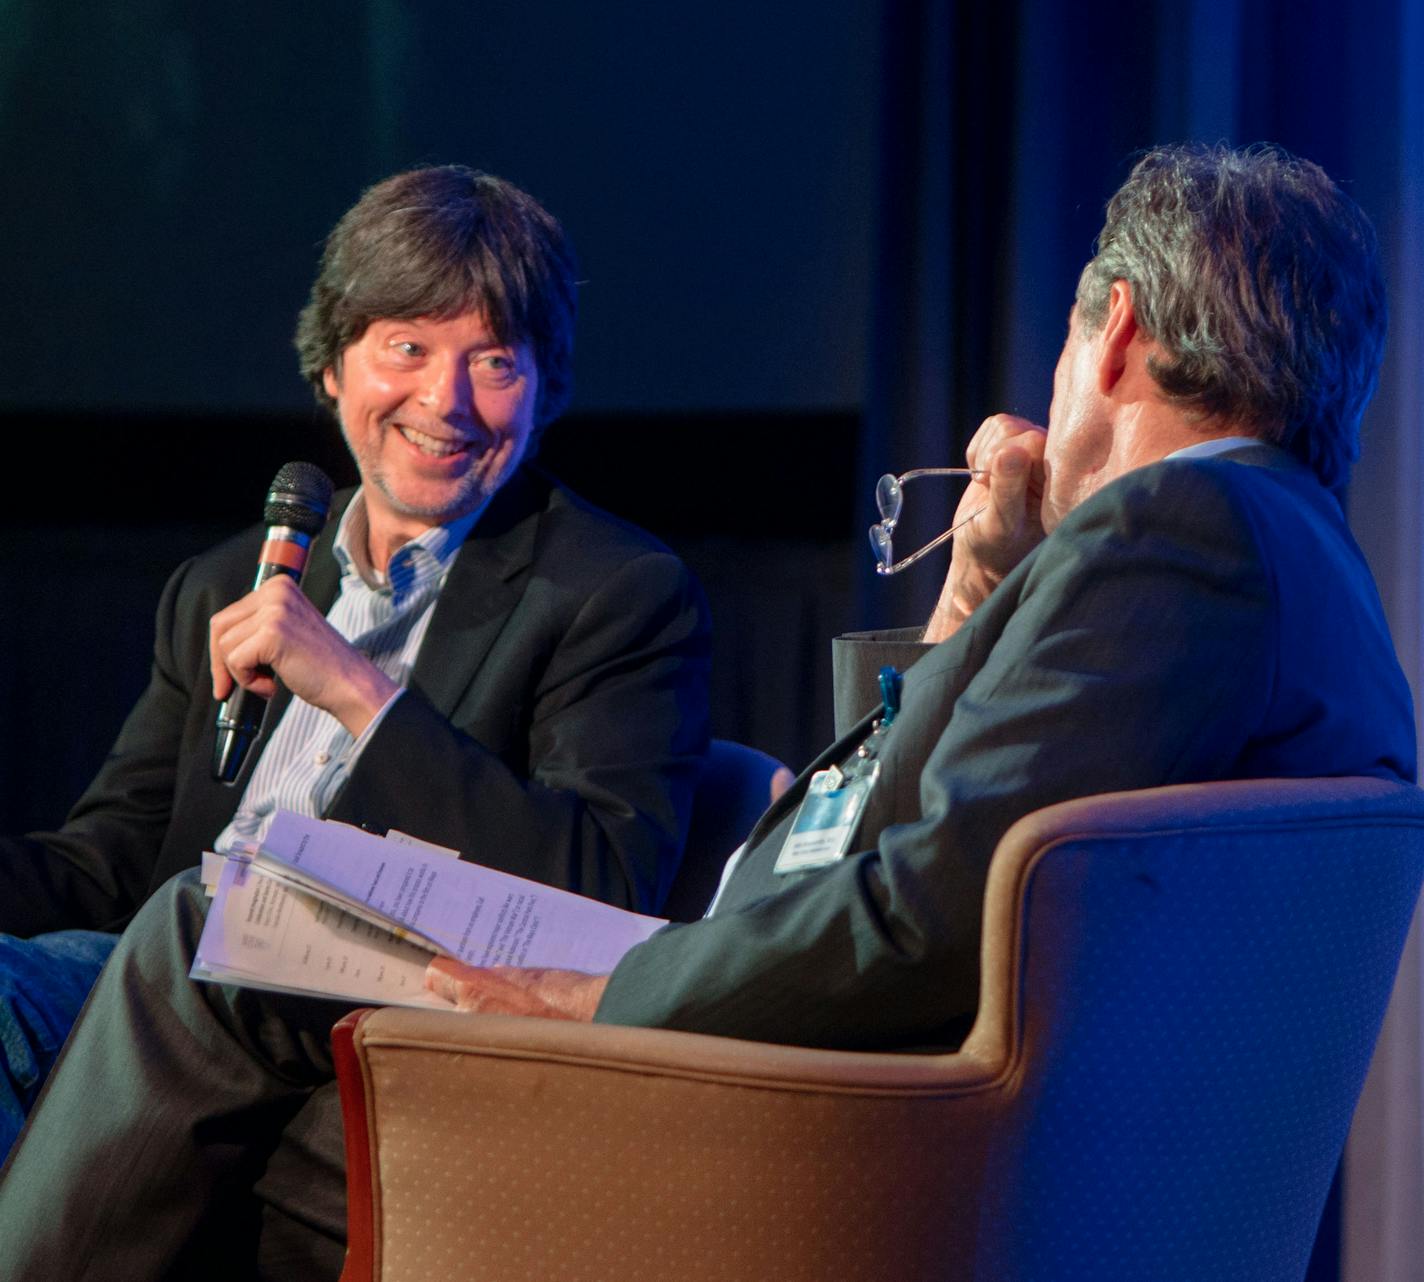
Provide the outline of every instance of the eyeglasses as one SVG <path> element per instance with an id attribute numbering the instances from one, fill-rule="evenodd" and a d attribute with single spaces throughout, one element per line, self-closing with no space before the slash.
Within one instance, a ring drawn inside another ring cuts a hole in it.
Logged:
<path id="1" fill-rule="evenodd" d="M 984 471 L 966 468 L 920 468 L 899 475 L 887 474 L 881 477 L 876 487 L 876 503 L 882 519 L 869 528 L 870 543 L 877 562 L 876 570 L 879 575 L 894 574 L 911 565 L 945 542 L 960 528 L 985 510 L 982 506 L 909 556 L 896 561 L 893 550 L 893 533 L 903 508 L 903 486 L 910 480 L 925 476 L 957 476 L 975 478 L 985 475 Z"/>

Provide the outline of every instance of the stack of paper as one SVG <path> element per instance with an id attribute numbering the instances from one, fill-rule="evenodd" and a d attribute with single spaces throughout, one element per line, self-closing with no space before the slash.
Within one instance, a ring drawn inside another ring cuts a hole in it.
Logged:
<path id="1" fill-rule="evenodd" d="M 667 923 L 662 919 L 637 914 L 447 855 L 438 849 L 373 835 L 341 825 L 280 811 L 256 855 L 225 860 L 191 974 L 195 978 L 379 1004 L 450 1008 L 450 1004 L 424 990 L 425 968 L 434 953 L 446 954 L 477 966 L 511 965 L 561 968 L 597 973 L 609 972 L 626 951 Z"/>

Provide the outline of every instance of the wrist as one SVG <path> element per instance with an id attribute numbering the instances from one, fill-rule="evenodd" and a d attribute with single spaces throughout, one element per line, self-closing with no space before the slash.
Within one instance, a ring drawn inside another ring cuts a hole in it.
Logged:
<path id="1" fill-rule="evenodd" d="M 373 664 L 365 670 L 353 675 L 340 700 L 327 709 L 355 739 L 359 739 L 371 723 L 382 711 L 401 687 Z"/>
<path id="2" fill-rule="evenodd" d="M 590 976 L 589 982 L 585 985 L 574 1010 L 571 1014 L 572 1018 L 584 1022 L 592 1022 L 597 1009 L 610 978 L 607 974 Z"/>
<path id="3" fill-rule="evenodd" d="M 928 643 L 938 643 L 953 635 L 992 592 L 1001 579 L 980 569 L 976 574 L 954 573 L 953 568 L 924 633 L 923 640 Z"/>

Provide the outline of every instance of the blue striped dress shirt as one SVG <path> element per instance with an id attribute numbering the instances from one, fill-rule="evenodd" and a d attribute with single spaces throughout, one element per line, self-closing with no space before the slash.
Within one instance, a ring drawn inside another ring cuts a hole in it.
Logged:
<path id="1" fill-rule="evenodd" d="M 336 631 L 398 685 L 406 686 L 453 558 L 479 515 L 478 511 L 449 524 L 428 529 L 393 553 L 384 576 L 373 570 L 367 552 L 368 521 L 363 494 L 358 492 L 343 515 L 332 550 L 341 568 L 340 591 L 326 618 Z M 398 691 L 356 739 L 333 716 L 294 697 L 273 732 L 252 774 L 235 817 L 218 838 L 214 848 L 223 854 L 261 842 L 278 808 L 318 817 L 329 807 L 383 717 L 402 692 Z"/>

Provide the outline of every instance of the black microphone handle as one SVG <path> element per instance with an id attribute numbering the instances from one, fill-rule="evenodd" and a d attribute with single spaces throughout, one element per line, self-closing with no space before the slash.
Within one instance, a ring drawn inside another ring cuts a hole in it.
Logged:
<path id="1" fill-rule="evenodd" d="M 234 784 L 242 769 L 250 748 L 260 732 L 268 704 L 266 699 L 238 685 L 221 705 L 217 715 L 212 767 L 213 778 L 227 785 Z M 280 573 L 299 580 L 300 572 L 291 567 L 267 561 L 259 563 L 253 590 Z"/>
<path id="2" fill-rule="evenodd" d="M 227 785 L 233 785 L 241 771 L 249 750 L 260 731 L 267 704 L 266 700 L 239 686 L 220 707 L 217 718 L 212 770 L 213 778 Z"/>

